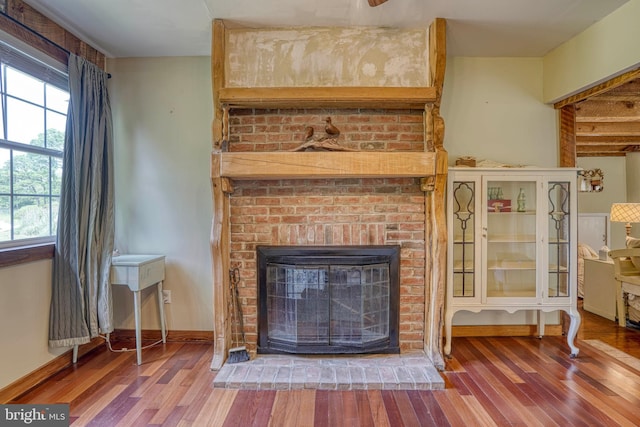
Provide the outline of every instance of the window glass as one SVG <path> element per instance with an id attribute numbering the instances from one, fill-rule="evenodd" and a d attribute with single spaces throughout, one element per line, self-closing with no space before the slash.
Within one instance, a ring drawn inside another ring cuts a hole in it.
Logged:
<path id="1" fill-rule="evenodd" d="M 50 202 L 48 197 L 44 196 L 14 196 L 14 211 L 13 215 L 14 221 L 14 239 L 25 239 L 50 235 Z"/>
<path id="2" fill-rule="evenodd" d="M 8 195 L 11 190 L 10 184 L 11 178 L 11 173 L 10 162 L 11 150 L 4 148 L 0 147 L 0 194 Z"/>
<path id="3" fill-rule="evenodd" d="M 44 105 L 44 83 L 40 80 L 11 67 L 6 67 L 6 88 L 7 94 L 20 99 L 40 105 Z"/>
<path id="4" fill-rule="evenodd" d="M 0 241 L 7 241 L 11 239 L 11 228 L 12 230 L 11 221 L 10 196 L 4 195 L 0 195 Z"/>
<path id="5" fill-rule="evenodd" d="M 46 126 L 47 130 L 46 135 L 45 146 L 48 148 L 62 151 L 64 144 L 64 138 L 66 127 L 66 115 L 65 115 L 51 111 L 47 111 L 46 116 Z"/>
<path id="6" fill-rule="evenodd" d="M 5 135 L 4 116 L 5 118 L 4 109 L 4 103 L 0 103 L 0 140 L 5 139 Z M 0 80 L 0 88 L 2 87 L 2 83 Z M 2 93 L 1 89 L 0 93 Z"/>
<path id="7" fill-rule="evenodd" d="M 63 162 L 63 154 L 69 96 L 66 77 L 59 72 L 9 47 L 2 45 L 0 49 L 0 147 L 0 247 L 14 246 L 33 241 L 50 240 L 56 233 Z"/>
<path id="8" fill-rule="evenodd" d="M 14 142 L 19 142 L 25 144 L 44 146 L 44 139 L 39 139 L 38 134 L 43 132 L 44 128 L 44 108 L 16 99 L 8 98 L 6 103 L 7 107 L 6 119 L 7 123 L 7 139 Z"/>
<path id="9" fill-rule="evenodd" d="M 47 107 L 51 109 L 61 113 L 65 115 L 67 114 L 69 98 L 69 92 L 59 89 L 49 83 L 46 87 L 46 93 Z"/>
<path id="10" fill-rule="evenodd" d="M 15 154 L 13 162 L 13 193 L 19 195 L 29 194 L 46 195 L 49 193 L 51 172 L 49 156 L 31 153 L 18 153 Z"/>

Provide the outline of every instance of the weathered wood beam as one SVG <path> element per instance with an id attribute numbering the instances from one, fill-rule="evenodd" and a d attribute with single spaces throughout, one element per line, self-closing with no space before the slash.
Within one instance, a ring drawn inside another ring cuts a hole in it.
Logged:
<path id="1" fill-rule="evenodd" d="M 636 78 L 637 79 L 630 80 L 616 87 L 612 88 L 603 94 L 592 97 L 589 99 L 598 99 L 601 97 L 613 96 L 620 95 L 624 96 L 626 94 L 633 95 L 634 93 L 637 98 L 640 88 L 640 79 Z"/>
<path id="2" fill-rule="evenodd" d="M 446 281 L 447 232 L 446 221 L 446 186 L 448 171 L 448 156 L 442 145 L 444 133 L 444 123 L 440 117 L 428 117 L 438 110 L 435 106 L 427 116 L 427 121 L 435 124 L 434 131 L 436 158 L 436 169 L 433 181 L 434 185 L 433 190 L 427 193 L 425 197 L 425 208 L 426 218 L 425 229 L 426 239 L 425 292 L 425 318 L 424 327 L 425 343 L 424 350 L 433 363 L 435 367 L 442 370 L 445 366 L 443 353 L 443 327 Z"/>
<path id="3" fill-rule="evenodd" d="M 321 152 L 240 152 L 214 153 L 212 157 L 212 176 L 218 176 L 244 180 L 255 179 L 301 179 L 324 178 L 424 177 L 435 174 L 436 166 L 436 154 L 431 152 Z"/>
<path id="4" fill-rule="evenodd" d="M 213 21 L 212 44 L 212 54 L 211 58 L 214 117 L 212 123 L 212 130 L 213 144 L 214 148 L 218 149 L 222 146 L 224 132 L 223 127 L 223 115 L 224 117 L 223 107 L 220 101 L 220 93 L 225 83 L 225 38 L 226 40 L 224 20 L 216 19 Z"/>
<path id="5" fill-rule="evenodd" d="M 627 154 L 626 153 L 621 151 L 619 152 L 599 152 L 587 153 L 579 152 L 577 156 L 580 157 L 623 157 Z"/>
<path id="6" fill-rule="evenodd" d="M 67 64 L 69 51 L 88 60 L 105 70 L 106 65 L 106 58 L 104 54 L 70 33 L 60 26 L 46 17 L 22 0 L 7 0 L 6 16 L 0 13 L 0 28 L 8 33 L 61 62 Z"/>
<path id="7" fill-rule="evenodd" d="M 214 353 L 210 369 L 216 370 L 220 369 L 227 357 L 227 353 L 231 344 L 231 329 L 230 314 L 228 309 L 230 296 L 229 286 L 230 280 L 229 276 L 230 260 L 230 222 L 229 215 L 230 209 L 229 195 L 225 191 L 226 179 L 221 177 L 212 177 L 213 213 L 210 242 L 211 248 L 213 283 L 213 306 L 214 328 Z"/>
<path id="8" fill-rule="evenodd" d="M 251 108 L 361 108 L 394 109 L 423 109 L 425 104 L 434 102 L 436 98 L 436 89 L 432 87 L 293 87 L 279 88 L 273 87 L 271 88 L 223 88 L 219 90 L 219 102 L 226 104 L 230 107 Z"/>
<path id="9" fill-rule="evenodd" d="M 606 121 L 615 122 L 640 121 L 640 92 L 638 92 L 638 97 L 637 102 L 618 101 L 614 102 L 586 101 L 576 105 L 576 121 L 581 122 L 595 122 Z"/>
<path id="10" fill-rule="evenodd" d="M 611 145 L 633 145 L 640 144 L 640 135 L 630 136 L 623 136 L 601 135 L 581 135 L 576 138 L 576 142 L 581 145 L 597 144 L 600 145 L 604 144 Z"/>
<path id="11" fill-rule="evenodd" d="M 576 127 L 575 118 L 576 112 L 574 103 L 561 108 L 559 114 L 560 118 L 559 153 L 559 167 L 576 167 Z"/>
<path id="12" fill-rule="evenodd" d="M 576 124 L 576 136 L 601 136 L 605 135 L 610 136 L 633 136 L 640 135 L 640 122 L 592 122 L 580 122 Z"/>
<path id="13" fill-rule="evenodd" d="M 573 104 L 604 93 L 609 91 L 612 89 L 622 85 L 640 77 L 640 69 L 635 69 L 620 75 L 614 78 L 578 93 L 554 104 L 554 109 L 560 109 L 568 105 Z"/>
<path id="14" fill-rule="evenodd" d="M 605 144 L 593 145 L 577 144 L 577 151 L 581 153 L 596 152 L 614 152 L 629 151 L 633 151 L 636 145 L 622 144 Z"/>
<path id="15" fill-rule="evenodd" d="M 446 66 L 446 20 L 442 18 L 436 18 L 429 27 L 429 83 L 431 87 L 435 88 L 436 94 L 435 105 L 439 106 L 441 101 L 442 94 L 444 83 L 444 78 Z"/>
<path id="16" fill-rule="evenodd" d="M 638 92 L 623 92 L 619 93 L 607 93 L 591 98 L 585 102 L 636 102 L 640 101 L 640 96 Z"/>

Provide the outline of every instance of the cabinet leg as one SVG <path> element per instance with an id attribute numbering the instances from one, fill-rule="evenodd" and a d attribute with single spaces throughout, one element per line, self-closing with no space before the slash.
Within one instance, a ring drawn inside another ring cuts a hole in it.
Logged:
<path id="1" fill-rule="evenodd" d="M 545 325 L 546 321 L 545 320 L 546 318 L 545 314 L 542 310 L 538 310 L 538 314 L 537 318 L 538 322 L 537 329 L 538 327 L 538 337 L 541 338 L 544 336 L 545 330 Z"/>
<path id="2" fill-rule="evenodd" d="M 451 353 L 451 348 L 452 336 L 451 338 L 452 325 L 453 311 L 448 309 L 445 313 L 444 319 L 445 325 L 444 324 L 445 330 L 445 337 L 444 354 L 449 357 Z"/>
<path id="3" fill-rule="evenodd" d="M 581 317 L 576 307 L 573 307 L 567 312 L 570 317 L 570 324 L 569 329 L 567 335 L 567 343 L 571 350 L 570 358 L 574 358 L 578 356 L 579 350 L 575 345 L 574 342 L 579 327 L 581 322 Z"/>

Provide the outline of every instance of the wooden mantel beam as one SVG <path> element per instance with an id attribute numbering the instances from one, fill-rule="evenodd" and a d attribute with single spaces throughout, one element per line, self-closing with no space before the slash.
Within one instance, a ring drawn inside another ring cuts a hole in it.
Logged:
<path id="1" fill-rule="evenodd" d="M 436 164 L 436 155 L 432 152 L 319 152 L 217 152 L 212 155 L 212 178 L 217 176 L 243 180 L 260 179 L 305 179 L 328 178 L 386 178 L 409 177 L 423 177 L 434 175 Z"/>
<path id="2" fill-rule="evenodd" d="M 233 88 L 229 87 L 219 89 L 219 101 L 232 108 L 236 107 L 245 108 L 325 108 L 329 107 L 338 108 L 423 109 L 426 104 L 436 101 L 436 90 L 432 87 L 295 87 L 279 88 L 275 87 L 265 88 Z"/>

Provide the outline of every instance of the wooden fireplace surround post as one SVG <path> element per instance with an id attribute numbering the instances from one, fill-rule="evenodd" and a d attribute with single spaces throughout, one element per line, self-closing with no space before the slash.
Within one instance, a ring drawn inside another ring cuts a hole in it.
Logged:
<path id="1" fill-rule="evenodd" d="M 446 54 L 445 19 L 438 18 L 429 26 L 429 87 L 333 87 L 245 88 L 225 87 L 225 21 L 214 19 L 212 47 L 212 76 L 214 111 L 213 130 L 213 149 L 211 163 L 211 179 L 213 198 L 213 216 L 211 234 L 211 248 L 213 272 L 214 354 L 211 366 L 213 370 L 221 369 L 231 344 L 229 303 L 230 238 L 229 197 L 233 190 L 233 180 L 262 179 L 368 178 L 421 177 L 421 189 L 426 192 L 425 203 L 425 220 L 426 242 L 424 351 L 438 369 L 444 369 L 442 330 L 446 269 L 446 245 L 445 194 L 447 175 L 447 154 L 443 146 L 444 122 L 439 113 L 444 77 Z M 407 109 L 424 109 L 425 152 L 410 152 L 227 152 L 228 136 L 228 108 L 310 108 L 330 108 Z"/>

